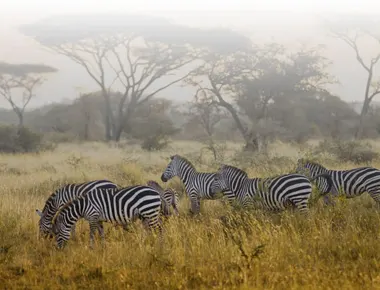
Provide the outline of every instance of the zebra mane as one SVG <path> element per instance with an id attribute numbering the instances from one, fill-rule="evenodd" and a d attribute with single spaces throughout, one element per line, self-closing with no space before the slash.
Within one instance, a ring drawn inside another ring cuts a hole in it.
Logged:
<path id="1" fill-rule="evenodd" d="M 147 185 L 163 192 L 164 190 L 160 185 L 160 184 L 155 181 L 151 180 L 149 180 L 148 182 L 147 180 Z"/>
<path id="2" fill-rule="evenodd" d="M 50 195 L 46 201 L 44 206 L 42 210 L 42 213 L 44 213 L 50 205 L 55 197 L 56 197 L 57 193 L 58 190 L 55 191 L 55 192 Z"/>
<path id="3" fill-rule="evenodd" d="M 177 154 L 172 156 L 171 157 L 172 161 L 174 158 L 177 158 L 184 161 L 185 162 L 195 170 L 195 168 L 193 164 L 186 158 Z"/>
<path id="4" fill-rule="evenodd" d="M 300 159 L 299 159 L 297 163 L 300 164 L 304 165 L 309 164 L 313 166 L 317 166 L 322 168 L 325 169 L 327 169 L 324 166 L 317 162 L 310 159 L 306 159 L 302 158 Z"/>
<path id="5" fill-rule="evenodd" d="M 52 220 L 52 224 L 54 225 L 57 218 L 60 214 L 62 212 L 73 204 L 73 203 L 83 197 L 79 197 L 77 198 L 72 200 L 68 202 L 59 209 L 54 216 Z"/>
<path id="6" fill-rule="evenodd" d="M 42 212 L 44 213 L 46 209 L 50 206 L 54 199 L 57 195 L 60 190 L 62 190 L 67 187 L 74 185 L 80 185 L 84 183 L 70 183 L 72 184 L 67 184 L 63 186 L 62 186 L 54 191 L 48 198 L 45 203 L 44 208 L 43 206 Z"/>
<path id="7" fill-rule="evenodd" d="M 243 175 L 247 178 L 248 178 L 248 174 L 243 170 L 234 166 L 230 165 L 223 164 L 220 168 L 219 170 L 223 170 L 232 171 L 239 174 Z"/>

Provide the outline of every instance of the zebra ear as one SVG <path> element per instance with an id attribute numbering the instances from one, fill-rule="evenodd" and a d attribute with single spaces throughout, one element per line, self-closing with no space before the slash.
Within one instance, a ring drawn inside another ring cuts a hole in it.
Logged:
<path id="1" fill-rule="evenodd" d="M 43 214 L 42 213 L 39 209 L 36 209 L 36 212 L 41 218 Z"/>
<path id="2" fill-rule="evenodd" d="M 173 155 L 169 157 L 171 158 L 169 159 L 173 160 L 175 156 L 176 155 Z"/>

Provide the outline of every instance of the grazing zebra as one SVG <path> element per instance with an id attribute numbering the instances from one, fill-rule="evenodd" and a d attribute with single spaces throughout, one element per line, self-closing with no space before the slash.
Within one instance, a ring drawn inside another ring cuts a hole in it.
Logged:
<path id="1" fill-rule="evenodd" d="M 303 159 L 299 159 L 297 163 L 297 167 L 296 171 L 307 175 L 308 176 L 314 177 L 320 174 L 327 174 L 331 177 L 333 185 L 330 190 L 327 190 L 328 187 L 325 180 L 317 179 L 316 184 L 319 190 L 323 190 L 329 192 L 334 196 L 336 196 L 343 192 L 346 198 L 352 198 L 360 195 L 366 192 L 373 198 L 378 206 L 380 206 L 380 170 L 372 167 L 363 167 L 347 170 L 330 170 L 315 162 Z M 334 204 L 334 203 L 329 196 L 325 196 L 324 199 L 325 204 Z"/>
<path id="2" fill-rule="evenodd" d="M 117 188 L 118 186 L 112 182 L 107 180 L 96 180 L 78 184 L 69 184 L 56 190 L 47 200 L 43 209 L 42 212 L 40 210 L 36 209 L 37 214 L 40 216 L 39 225 L 39 229 L 42 236 L 46 236 L 51 235 L 52 222 L 53 218 L 59 209 L 63 206 L 68 202 L 88 192 L 97 188 Z M 75 233 L 75 226 L 71 229 L 73 230 L 73 236 Z"/>
<path id="3" fill-rule="evenodd" d="M 287 174 L 269 178 L 256 178 L 250 179 L 245 171 L 233 166 L 227 165 L 222 165 L 214 178 L 211 189 L 213 193 L 219 192 L 228 189 L 232 190 L 238 204 L 244 207 L 254 206 L 256 208 L 260 208 L 273 211 L 281 211 L 293 205 L 304 213 L 308 212 L 308 201 L 312 191 L 312 187 L 310 181 L 306 176 L 299 174 Z M 321 175 L 327 179 L 329 176 Z M 330 186 L 331 188 L 331 179 Z"/>
<path id="4" fill-rule="evenodd" d="M 178 176 L 185 185 L 185 189 L 190 199 L 191 203 L 191 212 L 194 214 L 199 213 L 200 209 L 200 199 L 214 199 L 215 195 L 211 190 L 211 185 L 214 179 L 215 173 L 209 173 L 197 172 L 192 163 L 185 158 L 177 154 L 170 157 L 171 160 L 167 166 L 161 177 L 162 182 L 166 182 L 175 176 Z M 226 192 L 225 195 L 231 195 L 231 192 Z"/>
<path id="5" fill-rule="evenodd" d="M 98 229 L 103 242 L 104 238 L 103 222 L 108 222 L 125 225 L 139 218 L 143 221 L 143 224 L 151 229 L 158 228 L 161 233 L 160 217 L 161 203 L 161 197 L 158 191 L 143 184 L 120 189 L 96 189 L 78 198 L 73 200 L 60 209 L 55 219 L 53 229 L 56 239 L 58 248 L 62 248 L 65 243 L 69 238 L 71 229 L 76 222 L 81 218 L 86 219 L 90 225 L 90 247 L 93 247 L 95 230 Z"/>
<path id="6" fill-rule="evenodd" d="M 170 209 L 170 207 L 173 207 L 173 209 L 176 215 L 179 215 L 178 206 L 179 200 L 179 196 L 177 192 L 170 188 L 165 190 L 156 182 L 152 180 L 147 181 L 147 185 L 157 190 L 160 194 L 162 198 L 162 209 L 163 213 L 165 216 L 169 216 L 171 214 Z"/>

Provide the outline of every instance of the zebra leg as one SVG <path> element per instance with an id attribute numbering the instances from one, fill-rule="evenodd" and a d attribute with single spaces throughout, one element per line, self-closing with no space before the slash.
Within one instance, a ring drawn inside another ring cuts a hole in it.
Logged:
<path id="1" fill-rule="evenodd" d="M 92 249 L 94 245 L 94 239 L 95 233 L 99 226 L 99 224 L 97 220 L 91 220 L 90 222 L 89 220 L 90 232 L 90 248 Z"/>
<path id="2" fill-rule="evenodd" d="M 175 215 L 179 216 L 179 211 L 176 204 L 174 202 L 172 206 L 173 206 L 173 208 Z"/>
<path id="3" fill-rule="evenodd" d="M 191 195 L 191 207 L 190 212 L 193 214 L 198 214 L 200 211 L 200 199 L 198 195 Z"/>
<path id="4" fill-rule="evenodd" d="M 302 199 L 300 200 L 298 199 L 294 200 L 290 200 L 290 202 L 296 206 L 301 213 L 307 215 L 309 212 L 308 203 L 308 199 Z"/>
<path id="5" fill-rule="evenodd" d="M 336 203 L 335 202 L 329 194 L 327 194 L 323 196 L 324 204 L 327 206 L 332 205 L 330 206 L 335 206 Z"/>
<path id="6" fill-rule="evenodd" d="M 380 209 L 380 191 L 378 192 L 368 192 L 371 197 L 376 203 L 376 207 L 379 209 Z"/>
<path id="7" fill-rule="evenodd" d="M 101 237 L 101 241 L 103 246 L 105 245 L 105 240 L 104 227 L 102 222 L 99 222 L 98 225 L 98 229 L 97 227 L 100 237 Z"/>
<path id="8" fill-rule="evenodd" d="M 160 245 L 161 249 L 163 245 L 163 238 L 162 221 L 159 215 L 154 215 L 156 216 L 153 216 L 146 218 L 146 224 L 148 228 L 148 229 L 157 234 L 158 234 L 158 238 Z"/>
<path id="9" fill-rule="evenodd" d="M 71 237 L 74 241 L 76 238 L 75 230 L 76 228 L 76 224 L 73 224 L 72 226 L 71 233 Z"/>

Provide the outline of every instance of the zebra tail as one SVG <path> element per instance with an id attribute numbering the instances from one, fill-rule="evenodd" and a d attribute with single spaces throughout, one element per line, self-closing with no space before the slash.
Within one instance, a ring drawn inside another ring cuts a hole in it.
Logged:
<path id="1" fill-rule="evenodd" d="M 324 174 L 320 174 L 310 179 L 310 182 L 314 181 L 316 179 L 321 177 L 325 178 L 328 184 L 328 189 L 324 192 L 321 194 L 324 195 L 328 194 L 331 190 L 333 185 L 333 181 L 330 175 L 326 173 L 322 173 Z"/>

